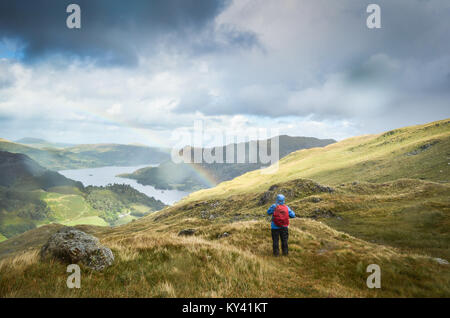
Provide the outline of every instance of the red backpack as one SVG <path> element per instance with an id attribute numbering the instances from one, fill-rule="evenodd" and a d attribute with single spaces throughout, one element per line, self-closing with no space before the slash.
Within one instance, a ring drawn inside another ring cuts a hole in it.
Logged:
<path id="1" fill-rule="evenodd" d="M 273 221 L 275 225 L 280 227 L 284 227 L 289 225 L 289 211 L 287 206 L 283 204 L 284 205 L 277 205 L 273 214 Z"/>

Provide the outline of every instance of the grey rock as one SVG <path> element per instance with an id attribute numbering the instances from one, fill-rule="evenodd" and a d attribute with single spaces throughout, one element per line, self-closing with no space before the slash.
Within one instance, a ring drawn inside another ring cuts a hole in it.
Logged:
<path id="1" fill-rule="evenodd" d="M 219 240 L 221 238 L 222 238 L 230 236 L 230 234 L 228 232 L 224 232 L 224 233 L 218 235 Z"/>
<path id="2" fill-rule="evenodd" d="M 45 259 L 51 257 L 59 260 L 65 263 L 72 264 L 81 263 L 94 270 L 100 271 L 113 264 L 114 260 L 114 255 L 110 249 L 100 244 L 99 240 L 95 237 L 72 227 L 65 227 L 51 236 L 46 244 L 41 249 L 40 253 L 41 259 Z"/>
<path id="3" fill-rule="evenodd" d="M 275 185 L 270 186 L 269 191 L 274 191 L 279 188 L 279 186 L 275 184 Z"/>
<path id="4" fill-rule="evenodd" d="M 330 218 L 337 217 L 335 213 L 331 210 L 327 209 L 323 209 L 317 208 L 313 211 L 312 215 L 308 216 L 311 217 L 312 219 L 325 218 Z"/>
<path id="5" fill-rule="evenodd" d="M 214 208 L 218 207 L 220 204 L 220 203 L 221 202 L 217 201 L 210 204 L 210 206 Z"/>
<path id="6" fill-rule="evenodd" d="M 449 265 L 449 262 L 447 260 L 440 258 L 434 258 L 434 260 L 438 263 L 442 265 Z"/>
<path id="7" fill-rule="evenodd" d="M 410 152 L 406 153 L 406 155 L 411 156 L 416 155 L 428 149 L 440 141 L 435 140 L 434 141 L 428 142 L 422 145 L 414 150 Z"/>
<path id="8" fill-rule="evenodd" d="M 273 193 L 270 191 L 265 191 L 261 196 L 259 200 L 258 205 L 264 205 L 273 200 L 272 197 L 273 197 Z"/>
<path id="9" fill-rule="evenodd" d="M 189 236 L 193 235 L 196 231 L 195 229 L 185 229 L 181 230 L 178 234 L 178 236 Z"/>

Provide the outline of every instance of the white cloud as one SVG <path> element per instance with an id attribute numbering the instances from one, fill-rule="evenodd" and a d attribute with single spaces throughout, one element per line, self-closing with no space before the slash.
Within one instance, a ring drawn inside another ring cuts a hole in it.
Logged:
<path id="1" fill-rule="evenodd" d="M 450 65 L 450 41 L 446 41 L 449 22 L 439 18 L 449 12 L 448 2 L 435 0 L 427 2 L 381 1 L 383 29 L 372 34 L 365 26 L 365 4 L 347 0 L 340 1 L 254 0 L 236 1 L 215 20 L 215 28 L 225 27 L 251 31 L 258 36 L 261 47 L 239 48 L 202 54 L 162 51 L 150 54 L 140 50 L 137 67 L 101 67 L 86 60 L 66 59 L 33 63 L 24 63 L 8 58 L 0 59 L 0 136 L 15 138 L 36 135 L 72 142 L 116 142 L 165 143 L 175 128 L 189 129 L 196 119 L 202 119 L 217 130 L 231 130 L 243 136 L 252 128 L 278 127 L 281 133 L 339 139 L 357 134 L 377 132 L 400 126 L 449 117 Z M 421 26 L 411 23 L 415 21 L 423 22 Z M 430 3 L 442 9 L 436 11 Z M 431 49 L 421 48 L 426 43 Z"/>
<path id="2" fill-rule="evenodd" d="M 114 104 L 106 111 L 109 115 L 110 115 L 114 116 L 119 115 L 122 113 L 122 105 L 118 103 Z"/>

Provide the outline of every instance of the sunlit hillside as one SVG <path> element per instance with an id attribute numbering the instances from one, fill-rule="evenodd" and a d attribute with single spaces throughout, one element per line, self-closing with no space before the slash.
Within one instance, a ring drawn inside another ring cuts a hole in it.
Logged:
<path id="1" fill-rule="evenodd" d="M 379 135 L 356 137 L 322 148 L 298 151 L 281 160 L 278 174 L 264 175 L 256 170 L 211 189 L 194 193 L 181 203 L 122 226 L 111 228 L 84 226 L 79 228 L 100 238 L 101 242 L 112 249 L 116 257 L 114 265 L 101 272 L 93 272 L 82 266 L 82 289 L 71 290 L 66 287 L 66 266 L 56 261 L 40 261 L 37 251 L 61 225 L 46 225 L 0 243 L 0 297 L 42 296 L 121 297 L 419 297 L 450 297 L 450 203 L 449 166 L 450 120 L 444 120 L 424 125 L 399 129 Z M 290 256 L 276 258 L 271 255 L 270 218 L 265 214 L 278 192 L 283 194 L 298 217 L 290 225 Z M 378 264 L 382 272 L 382 289 L 369 289 L 366 284 L 368 264 Z M 192 228 L 193 236 L 179 236 L 179 231 Z"/>
<path id="2" fill-rule="evenodd" d="M 239 193 L 257 192 L 266 189 L 272 184 L 302 178 L 308 178 L 325 184 L 336 185 L 341 183 L 357 181 L 380 182 L 395 180 L 401 178 L 413 178 L 445 183 L 450 181 L 450 118 L 424 125 L 401 128 L 376 135 L 368 135 L 351 138 L 320 148 L 302 150 L 292 153 L 281 160 L 278 171 L 272 174 L 262 174 L 260 170 L 250 172 L 231 181 L 221 183 L 217 187 L 192 193 L 185 201 L 192 201 L 199 200 L 205 197 L 222 197 Z"/>

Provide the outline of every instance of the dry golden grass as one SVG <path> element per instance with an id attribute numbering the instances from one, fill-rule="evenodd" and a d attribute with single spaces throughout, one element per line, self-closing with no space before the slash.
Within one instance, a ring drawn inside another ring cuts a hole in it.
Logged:
<path id="1" fill-rule="evenodd" d="M 397 249 L 370 243 L 335 230 L 318 221 L 306 219 L 294 219 L 290 228 L 290 257 L 272 258 L 268 224 L 264 221 L 243 221 L 225 225 L 213 224 L 203 229 L 202 234 L 189 237 L 179 237 L 173 232 L 158 232 L 167 226 L 154 223 L 133 233 L 122 228 L 113 234 L 101 234 L 103 244 L 111 247 L 116 257 L 115 265 L 101 273 L 93 272 L 83 268 L 82 289 L 72 291 L 65 286 L 65 266 L 57 262 L 43 263 L 38 260 L 36 250 L 3 260 L 0 267 L 2 278 L 0 285 L 0 296 L 5 297 L 209 297 L 342 297 L 449 296 L 448 269 L 423 256 L 403 253 Z M 366 266 L 372 263 L 378 263 L 383 269 L 383 290 L 370 290 L 365 286 Z M 215 235 L 218 230 L 230 232 L 230 236 L 218 239 Z"/>
<path id="2" fill-rule="evenodd" d="M 200 191 L 178 204 L 125 225 L 112 228 L 85 226 L 78 227 L 100 238 L 101 242 L 112 249 L 116 259 L 114 265 L 101 272 L 94 272 L 82 267 L 82 289 L 66 288 L 66 265 L 55 261 L 42 262 L 37 259 L 37 250 L 60 226 L 48 225 L 0 243 L 0 297 L 450 297 L 450 266 L 438 263 L 434 257 L 450 259 L 450 191 L 447 157 L 450 152 L 450 138 L 449 119 L 427 125 L 404 128 L 378 135 L 353 138 L 325 147 L 296 152 L 282 159 L 279 174 L 262 177 L 258 172 L 252 172 L 208 190 Z M 285 194 L 289 204 L 300 218 L 293 219 L 290 226 L 290 257 L 272 257 L 270 223 L 265 211 L 278 191 Z M 369 289 L 366 285 L 368 264 L 377 264 L 381 267 L 382 289 Z M 333 185 L 334 191 L 323 191 L 318 184 L 303 177 Z M 407 155 L 426 143 L 437 141 L 433 145 L 415 155 Z M 195 236 L 178 236 L 179 230 L 195 228 Z M 260 202 L 267 194 L 271 200 Z M 271 185 L 276 185 L 276 190 L 268 191 Z M 230 234 L 226 237 L 220 237 L 225 232 Z"/>

